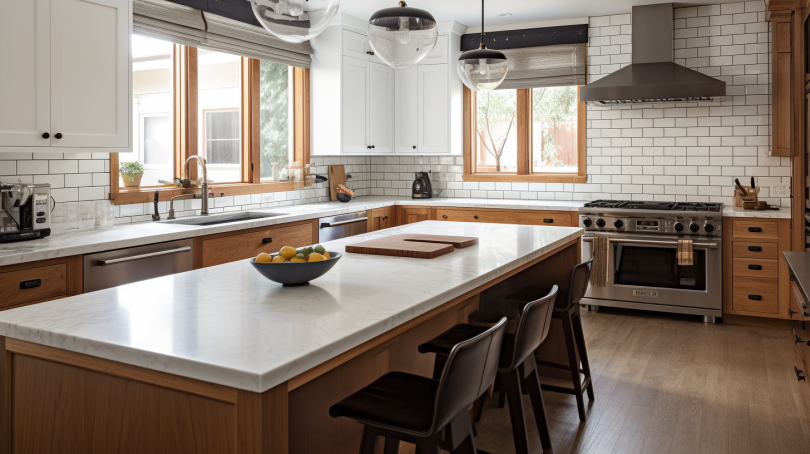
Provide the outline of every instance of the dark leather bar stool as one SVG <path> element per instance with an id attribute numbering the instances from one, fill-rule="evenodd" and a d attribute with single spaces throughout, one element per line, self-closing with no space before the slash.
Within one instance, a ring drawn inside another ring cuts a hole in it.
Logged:
<path id="1" fill-rule="evenodd" d="M 536 364 L 570 371 L 573 388 L 544 384 L 541 389 L 549 391 L 575 395 L 580 421 L 586 421 L 586 417 L 583 390 L 586 390 L 590 401 L 594 401 L 593 385 L 586 346 L 582 327 L 579 303 L 587 291 L 593 259 L 574 267 L 570 280 L 569 292 L 561 292 L 553 311 L 552 317 L 561 320 L 568 357 L 568 364 L 561 364 L 538 360 Z M 547 290 L 532 286 L 511 295 L 507 298 L 521 301 L 530 301 L 547 292 Z"/>
<path id="2" fill-rule="evenodd" d="M 550 434 L 534 356 L 534 352 L 547 337 L 550 327 L 552 314 L 559 287 L 554 286 L 546 296 L 526 304 L 521 308 L 515 334 L 505 334 L 501 349 L 497 377 L 508 400 L 515 447 L 518 454 L 529 454 L 529 448 L 522 396 L 522 390 L 528 391 L 531 401 L 543 449 L 551 449 Z M 423 353 L 434 352 L 437 357 L 446 356 L 449 352 L 447 346 L 455 339 L 481 328 L 474 325 L 466 325 L 462 324 L 455 327 L 427 343 L 420 345 L 419 351 Z M 480 412 L 475 419 L 480 420 Z"/>
<path id="3" fill-rule="evenodd" d="M 349 417 L 364 425 L 360 454 L 374 454 L 380 436 L 385 438 L 384 454 L 397 454 L 401 440 L 415 444 L 417 454 L 440 454 L 440 448 L 459 454 L 477 454 L 467 410 L 495 379 L 506 323 L 504 318 L 493 327 L 474 337 L 466 339 L 453 346 L 448 357 L 443 372 L 438 380 L 400 372 L 388 373 L 368 386 L 332 406 L 329 411 L 332 418 Z"/>

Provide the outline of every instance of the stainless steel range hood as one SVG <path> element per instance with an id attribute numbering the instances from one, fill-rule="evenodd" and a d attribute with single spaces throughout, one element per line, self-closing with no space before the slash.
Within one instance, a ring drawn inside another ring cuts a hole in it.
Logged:
<path id="1" fill-rule="evenodd" d="M 632 64 L 582 88 L 580 94 L 581 100 L 593 105 L 605 105 L 635 103 L 707 100 L 726 96 L 726 83 L 722 81 L 674 63 L 673 58 L 673 3 L 638 6 L 632 7 Z"/>

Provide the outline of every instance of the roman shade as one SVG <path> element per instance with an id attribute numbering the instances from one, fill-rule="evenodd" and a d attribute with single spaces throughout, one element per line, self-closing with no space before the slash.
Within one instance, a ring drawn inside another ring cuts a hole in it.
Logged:
<path id="1" fill-rule="evenodd" d="M 309 43 L 293 44 L 282 41 L 274 37 L 261 27 L 235 20 L 187 6 L 164 0 L 133 0 L 133 32 L 169 40 L 179 44 L 212 50 L 309 69 L 311 65 L 312 48 Z"/>
<path id="2" fill-rule="evenodd" d="M 587 84 L 587 58 L 588 24 L 572 25 L 529 29 L 488 32 L 484 40 L 487 47 L 504 53 L 508 60 L 509 68 L 505 81 L 496 89 L 521 89 L 559 86 L 582 85 Z M 480 34 L 470 33 L 463 36 L 461 42 L 461 51 L 477 49 L 480 42 Z"/>

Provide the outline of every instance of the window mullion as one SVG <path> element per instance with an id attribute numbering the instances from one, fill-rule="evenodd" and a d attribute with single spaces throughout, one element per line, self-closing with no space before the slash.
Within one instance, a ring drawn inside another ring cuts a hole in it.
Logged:
<path id="1" fill-rule="evenodd" d="M 517 92 L 517 152 L 517 175 L 526 175 L 530 173 L 531 137 L 531 127 L 532 93 L 531 89 L 519 89 Z"/>

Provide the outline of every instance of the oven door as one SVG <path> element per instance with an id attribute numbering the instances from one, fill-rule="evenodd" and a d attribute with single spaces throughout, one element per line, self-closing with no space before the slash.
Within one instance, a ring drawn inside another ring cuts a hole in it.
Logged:
<path id="1" fill-rule="evenodd" d="M 609 266 L 608 284 L 604 287 L 590 287 L 586 296 L 590 298 L 670 306 L 677 306 L 720 310 L 722 306 L 722 243 L 720 238 L 693 238 L 694 266 L 679 266 L 677 262 L 677 247 L 679 238 L 675 236 L 605 235 L 610 237 Z M 584 237 L 583 258 L 590 258 L 592 254 L 592 238 Z"/>

